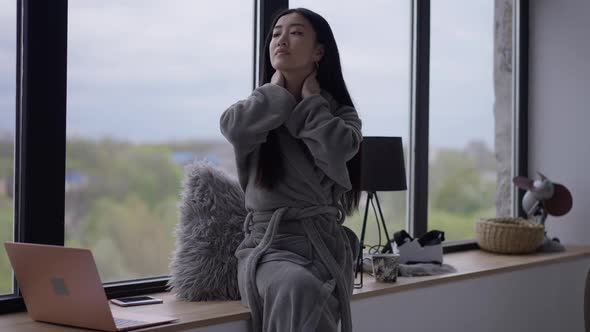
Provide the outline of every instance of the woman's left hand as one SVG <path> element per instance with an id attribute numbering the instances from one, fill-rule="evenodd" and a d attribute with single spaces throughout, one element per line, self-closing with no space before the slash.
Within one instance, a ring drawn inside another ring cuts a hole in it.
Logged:
<path id="1" fill-rule="evenodd" d="M 305 80 L 302 87 L 302 97 L 305 98 L 313 95 L 320 94 L 321 89 L 316 77 L 318 72 L 314 70 Z"/>

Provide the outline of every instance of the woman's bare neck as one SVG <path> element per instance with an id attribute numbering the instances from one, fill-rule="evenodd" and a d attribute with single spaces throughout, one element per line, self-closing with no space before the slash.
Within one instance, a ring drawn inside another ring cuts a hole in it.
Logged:
<path id="1" fill-rule="evenodd" d="M 307 77 L 310 73 L 305 72 L 301 71 L 295 72 L 283 72 L 283 76 L 285 77 L 285 87 L 295 98 L 299 102 L 302 98 L 301 90 L 304 82 Z"/>

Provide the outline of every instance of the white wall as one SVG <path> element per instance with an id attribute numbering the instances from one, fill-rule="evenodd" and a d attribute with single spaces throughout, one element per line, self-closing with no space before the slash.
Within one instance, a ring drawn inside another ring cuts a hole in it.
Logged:
<path id="1" fill-rule="evenodd" d="M 555 218 L 549 217 L 547 221 L 548 235 L 559 237 L 562 242 L 590 245 L 590 134 L 588 130 L 590 123 L 590 22 L 590 0 L 534 0 L 530 2 L 529 99 L 529 175 L 538 170 L 556 182 L 566 185 L 572 193 L 574 201 L 573 208 L 566 216 Z"/>
<path id="2" fill-rule="evenodd" d="M 590 264 L 590 257 L 570 261 L 449 283 L 385 295 L 352 301 L 353 331 L 392 331 L 415 332 L 435 331 L 440 332 L 580 332 L 584 332 L 583 309 L 583 301 L 585 280 Z M 248 332 L 246 321 L 242 321 L 192 330 L 196 332 Z"/>

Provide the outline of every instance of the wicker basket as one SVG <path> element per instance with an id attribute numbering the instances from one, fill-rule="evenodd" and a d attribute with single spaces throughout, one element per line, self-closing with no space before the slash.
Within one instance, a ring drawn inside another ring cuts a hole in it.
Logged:
<path id="1" fill-rule="evenodd" d="M 479 246 L 483 249 L 492 252 L 504 254 L 524 254 L 533 252 L 541 245 L 544 238 L 544 228 L 541 224 L 534 223 L 522 218 L 508 218 L 497 218 L 481 219 L 476 222 L 476 236 Z"/>

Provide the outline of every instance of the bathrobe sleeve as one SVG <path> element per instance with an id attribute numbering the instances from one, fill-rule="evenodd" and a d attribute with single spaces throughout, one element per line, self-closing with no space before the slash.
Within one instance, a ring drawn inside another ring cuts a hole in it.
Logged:
<path id="1" fill-rule="evenodd" d="M 249 157 L 262 143 L 266 142 L 268 134 L 271 131 L 282 125 L 286 120 L 296 104 L 295 98 L 284 88 L 274 84 L 268 83 L 255 89 L 249 97 L 234 104 L 224 111 L 220 119 L 220 130 L 224 137 L 233 145 L 238 175 L 239 183 L 244 191 L 246 188 L 248 177 Z"/>
<path id="2" fill-rule="evenodd" d="M 358 151 L 362 137 L 361 130 L 362 124 L 355 109 L 351 106 L 341 105 L 332 113 L 330 109 L 330 103 L 321 95 L 313 95 L 302 100 L 293 110 L 285 123 L 286 127 L 292 136 L 303 140 L 314 158 L 317 166 L 329 177 L 337 183 L 348 190 L 352 188 L 346 164 Z"/>
<path id="3" fill-rule="evenodd" d="M 286 89 L 274 84 L 266 84 L 252 91 L 251 96 L 234 104 L 224 111 L 220 119 L 220 128 L 223 135 L 234 147 L 236 154 L 236 158 L 245 157 L 254 150 L 261 144 L 265 142 L 269 131 L 275 129 L 283 124 L 288 117 L 296 103 L 295 99 Z"/>

